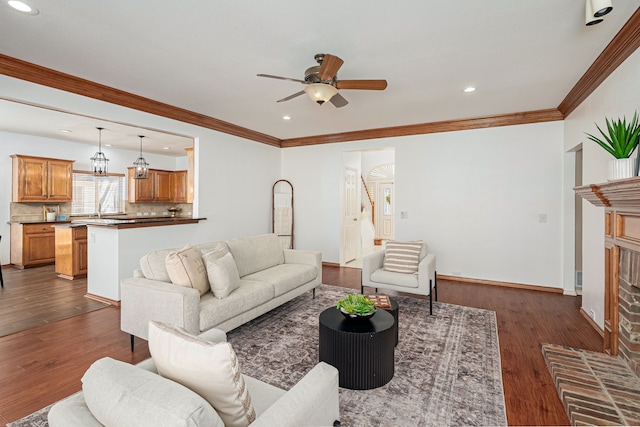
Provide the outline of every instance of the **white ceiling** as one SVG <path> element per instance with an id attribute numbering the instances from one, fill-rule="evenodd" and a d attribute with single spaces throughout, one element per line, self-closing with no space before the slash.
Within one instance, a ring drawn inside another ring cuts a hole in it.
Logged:
<path id="1" fill-rule="evenodd" d="M 459 0 L 455 1 L 409 0 L 394 2 L 375 0 L 326 0 L 317 4 L 291 0 L 219 0 L 214 2 L 189 0 L 121 0 L 99 1 L 73 0 L 25 0 L 40 11 L 38 15 L 24 15 L 0 2 L 0 53 L 192 111 L 281 139 L 555 108 L 639 6 L 636 0 L 615 0 L 614 9 L 600 25 L 584 26 L 585 0 Z M 341 90 L 349 104 L 339 110 L 329 103 L 319 106 L 305 95 L 280 104 L 275 101 L 303 89 L 300 83 L 256 77 L 260 73 L 303 79 L 305 69 L 314 65 L 315 53 L 331 53 L 345 60 L 338 79 L 386 79 L 389 87 L 384 91 Z M 0 129 L 6 129 L 16 117 L 4 118 L 17 103 L 0 102 Z M 71 119 L 64 126 L 54 121 L 47 124 L 59 139 L 58 129 L 75 125 Z M 95 121 L 78 119 L 77 125 L 92 129 Z M 478 90 L 468 95 L 461 91 L 470 84 Z M 22 120 L 19 127 L 35 127 L 34 121 Z M 96 143 L 95 130 L 88 143 Z M 34 118 L 41 109 L 36 109 L 28 116 Z M 287 121 L 281 119 L 285 114 L 293 118 Z"/>

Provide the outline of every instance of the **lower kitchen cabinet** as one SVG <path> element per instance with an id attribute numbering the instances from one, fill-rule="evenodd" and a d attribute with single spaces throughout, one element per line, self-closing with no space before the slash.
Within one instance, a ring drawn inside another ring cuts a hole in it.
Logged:
<path id="1" fill-rule="evenodd" d="M 73 280 L 77 278 L 82 278 L 87 276 L 88 259 L 87 250 L 87 230 L 86 226 L 57 226 L 55 229 L 55 271 L 59 277 L 66 279 Z"/>
<path id="2" fill-rule="evenodd" d="M 23 224 L 15 223 L 10 225 L 10 261 L 16 267 L 21 269 L 55 263 L 55 230 L 51 223 L 45 223 Z"/>

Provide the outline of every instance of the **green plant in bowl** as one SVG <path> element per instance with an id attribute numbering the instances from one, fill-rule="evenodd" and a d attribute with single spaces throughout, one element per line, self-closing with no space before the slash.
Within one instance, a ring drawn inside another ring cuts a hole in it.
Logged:
<path id="1" fill-rule="evenodd" d="M 636 111 L 631 122 L 627 123 L 625 118 L 615 120 L 606 118 L 607 132 L 605 133 L 596 123 L 596 126 L 604 139 L 601 139 L 588 133 L 585 133 L 591 141 L 595 142 L 617 159 L 629 158 L 639 143 L 640 133 L 640 125 L 638 122 L 638 116 Z"/>
<path id="2" fill-rule="evenodd" d="M 360 294 L 351 294 L 339 300 L 336 306 L 343 314 L 353 316 L 369 316 L 375 313 L 376 309 L 373 301 L 364 295 Z"/>

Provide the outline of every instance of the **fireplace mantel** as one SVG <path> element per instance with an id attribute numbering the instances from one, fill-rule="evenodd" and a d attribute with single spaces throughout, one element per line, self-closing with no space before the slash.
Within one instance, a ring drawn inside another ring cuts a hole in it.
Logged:
<path id="1" fill-rule="evenodd" d="M 587 200 L 595 206 L 604 207 L 605 243 L 604 252 L 605 270 L 604 285 L 605 289 L 604 314 L 604 350 L 612 355 L 622 355 L 636 375 L 640 375 L 640 305 L 636 302 L 640 300 L 640 176 L 599 184 L 593 184 L 574 188 L 576 194 Z"/>
<path id="2" fill-rule="evenodd" d="M 623 179 L 604 183 L 587 185 L 574 188 L 576 194 L 587 200 L 596 206 L 607 207 L 640 209 L 640 177 L 632 177 L 634 178 Z"/>

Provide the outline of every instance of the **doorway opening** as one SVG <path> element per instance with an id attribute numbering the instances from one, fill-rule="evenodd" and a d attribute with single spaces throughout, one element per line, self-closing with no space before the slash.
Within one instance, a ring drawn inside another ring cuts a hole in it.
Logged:
<path id="1" fill-rule="evenodd" d="M 395 224 L 395 149 L 388 149 L 365 150 L 357 152 L 343 153 L 343 188 L 341 247 L 341 266 L 361 268 L 363 257 L 373 252 L 384 250 L 384 241 L 394 239 Z M 359 171 L 355 187 L 351 178 L 354 170 Z M 358 207 L 357 211 L 353 212 L 353 205 Z"/>

